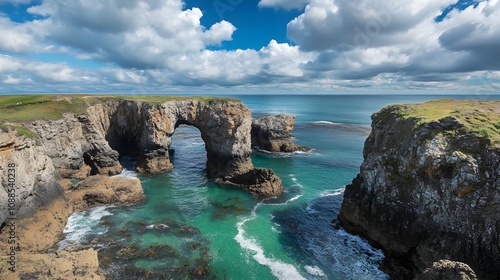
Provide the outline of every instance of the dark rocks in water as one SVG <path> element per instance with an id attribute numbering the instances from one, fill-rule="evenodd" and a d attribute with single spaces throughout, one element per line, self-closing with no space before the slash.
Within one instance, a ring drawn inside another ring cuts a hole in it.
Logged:
<path id="1" fill-rule="evenodd" d="M 212 207 L 215 209 L 211 216 L 213 220 L 226 218 L 227 217 L 233 217 L 236 215 L 241 215 L 249 212 L 251 211 L 247 208 L 243 207 L 238 204 L 233 203 L 225 205 L 221 203 L 211 203 Z"/>
<path id="2" fill-rule="evenodd" d="M 252 146 L 264 150 L 271 152 L 277 152 L 290 153 L 298 151 L 307 151 L 311 150 L 310 148 L 298 145 L 292 142 L 292 135 L 290 135 L 290 131 L 292 130 L 295 123 L 295 117 L 291 115 L 281 114 L 277 115 L 267 116 L 254 120 L 253 119 L 251 134 L 252 142 Z"/>
<path id="3" fill-rule="evenodd" d="M 248 191 L 254 195 L 262 197 L 270 197 L 277 196 L 283 193 L 283 188 L 281 180 L 278 176 L 275 175 L 273 171 L 269 169 L 259 168 L 255 168 L 245 173 L 239 174 L 230 178 L 226 180 L 219 180 L 215 181 L 226 185 L 235 186 L 243 188 Z"/>
<path id="4" fill-rule="evenodd" d="M 340 213 L 338 219 L 347 231 L 360 235 L 371 241 L 375 246 L 383 249 L 386 256 L 383 267 L 394 279 L 410 279 L 418 275 L 423 279 L 476 279 L 471 272 L 460 265 L 442 266 L 440 260 L 448 259 L 466 264 L 472 268 L 480 279 L 500 279 L 500 152 L 497 134 L 488 131 L 493 124 L 497 124 L 500 111 L 500 102 L 465 102 L 444 100 L 416 105 L 398 105 L 386 107 L 372 116 L 372 131 L 365 143 L 364 158 L 359 174 L 346 188 Z M 470 278 L 438 278 L 432 278 L 431 275 L 454 275 L 458 273 Z M 425 114 L 434 114 L 429 117 Z"/>

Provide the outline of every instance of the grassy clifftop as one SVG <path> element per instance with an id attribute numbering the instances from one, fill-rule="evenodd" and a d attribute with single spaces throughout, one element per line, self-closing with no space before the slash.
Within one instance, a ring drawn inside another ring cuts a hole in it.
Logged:
<path id="1" fill-rule="evenodd" d="M 488 139 L 493 146 L 500 146 L 500 101 L 462 101 L 447 99 L 443 99 L 419 104 L 409 104 L 397 105 L 399 108 L 398 114 L 404 118 L 414 118 L 418 120 L 417 125 L 433 121 L 437 121 L 445 117 L 450 116 L 457 118 L 462 123 L 466 129 L 479 136 Z"/>
<path id="2" fill-rule="evenodd" d="M 57 119 L 61 118 L 63 113 L 68 112 L 72 112 L 82 114 L 86 114 L 86 107 L 110 100 L 124 100 L 139 101 L 157 104 L 168 101 L 187 100 L 198 100 L 207 102 L 220 101 L 239 101 L 236 99 L 228 98 L 181 96 L 110 96 L 104 95 L 100 96 L 96 95 L 13 95 L 9 96 L 0 96 L 0 124 L 3 122 L 18 122 L 29 121 L 39 119 Z"/>

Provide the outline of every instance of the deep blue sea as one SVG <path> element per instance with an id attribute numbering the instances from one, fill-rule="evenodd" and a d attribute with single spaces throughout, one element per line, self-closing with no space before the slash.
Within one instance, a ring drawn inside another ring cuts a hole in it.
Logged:
<path id="1" fill-rule="evenodd" d="M 126 157 L 121 160 L 127 168 L 121 176 L 140 177 L 148 201 L 138 205 L 123 207 L 118 206 L 100 207 L 72 215 L 65 230 L 66 239 L 61 242 L 60 247 L 71 245 L 98 249 L 101 264 L 109 279 L 368 279 L 389 279 L 377 266 L 384 257 L 381 251 L 373 248 L 365 241 L 333 227 L 332 222 L 338 215 L 344 188 L 357 174 L 362 160 L 363 144 L 370 130 L 370 115 L 388 104 L 418 102 L 442 98 L 469 99 L 499 99 L 499 96 L 396 96 L 392 95 L 346 96 L 337 95 L 331 96 L 235 96 L 243 101 L 253 112 L 254 117 L 270 114 L 286 113 L 297 116 L 294 134 L 296 143 L 314 148 L 312 152 L 285 155 L 254 152 L 252 158 L 254 166 L 271 168 L 281 177 L 286 192 L 278 198 L 259 200 L 242 190 L 219 186 L 206 178 L 204 144 L 197 129 L 189 126 L 180 126 L 174 134 L 172 148 L 176 149 L 173 171 L 154 176 L 135 175 L 133 158 Z"/>

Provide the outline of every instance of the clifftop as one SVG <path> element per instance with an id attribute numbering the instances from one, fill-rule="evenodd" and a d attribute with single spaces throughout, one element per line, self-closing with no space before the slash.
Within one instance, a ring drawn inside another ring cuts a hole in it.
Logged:
<path id="1" fill-rule="evenodd" d="M 394 279 L 409 279 L 450 260 L 466 263 L 483 279 L 495 279 L 500 278 L 500 223 L 500 149 L 499 145 L 500 127 L 500 102 L 439 100 L 420 104 L 406 104 L 389 106 L 372 115 L 372 131 L 365 143 L 364 158 L 359 174 L 346 189 L 340 213 L 339 220 L 347 230 L 365 237 L 384 250 L 388 259 L 384 266 Z M 463 265 L 451 265 L 459 268 Z"/>
<path id="2" fill-rule="evenodd" d="M 450 119 L 455 119 L 463 125 L 462 130 L 467 130 L 479 137 L 488 141 L 484 144 L 490 144 L 491 146 L 500 147 L 500 101 L 462 101 L 447 99 L 433 101 L 417 104 L 405 104 L 388 106 L 378 114 L 393 113 L 404 119 L 416 119 L 416 126 L 420 126 L 446 118 Z"/>
<path id="3" fill-rule="evenodd" d="M 170 101 L 183 101 L 192 100 L 203 101 L 209 103 L 215 101 L 223 102 L 232 101 L 239 102 L 239 99 L 229 98 L 223 98 L 203 96 L 142 96 L 96 95 L 80 95 L 73 94 L 69 95 L 0 95 L 0 123 L 3 121 L 25 121 L 45 119 L 59 119 L 63 117 L 63 113 L 70 112 L 78 114 L 87 114 L 87 108 L 96 104 L 112 100 L 121 101 L 134 101 L 158 104 Z"/>

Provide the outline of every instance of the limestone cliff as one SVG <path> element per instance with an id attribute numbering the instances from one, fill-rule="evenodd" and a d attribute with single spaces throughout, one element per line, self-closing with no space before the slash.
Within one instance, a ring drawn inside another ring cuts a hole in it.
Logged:
<path id="1" fill-rule="evenodd" d="M 342 225 L 349 231 L 365 237 L 385 250 L 388 260 L 384 266 L 395 279 L 408 279 L 418 274 L 425 279 L 425 275 L 433 275 L 427 269 L 450 260 L 466 263 L 483 279 L 500 279 L 500 103 L 500 102 L 468 102 L 441 100 L 417 105 L 401 105 L 389 106 L 372 116 L 372 131 L 365 144 L 363 164 L 357 177 L 346 188 L 339 218 Z"/>
<path id="2" fill-rule="evenodd" d="M 310 148 L 298 145 L 293 142 L 290 133 L 295 123 L 295 117 L 291 115 L 280 114 L 278 115 L 273 115 L 262 117 L 253 121 L 251 133 L 252 146 L 264 150 L 271 152 L 278 152 L 289 153 L 299 151 L 309 151 Z"/>
<path id="3" fill-rule="evenodd" d="M 30 214 L 39 206 L 46 204 L 62 193 L 56 181 L 59 177 L 84 179 L 91 175 L 112 175 L 120 173 L 122 168 L 118 160 L 121 155 L 135 155 L 138 161 L 137 171 L 144 173 L 156 173 L 169 170 L 173 168 L 168 151 L 176 128 L 182 124 L 192 125 L 199 129 L 205 144 L 207 155 L 207 173 L 210 178 L 216 179 L 220 182 L 249 189 L 256 195 L 275 196 L 282 193 L 281 181 L 271 170 L 254 169 L 251 160 L 251 111 L 237 100 L 191 98 L 144 97 L 145 101 L 113 97 L 79 96 L 69 96 L 61 98 L 43 100 L 42 104 L 22 105 L 18 108 L 9 107 L 15 120 L 35 112 L 41 112 L 39 106 L 46 106 L 46 110 L 57 108 L 61 113 L 59 118 L 37 118 L 12 122 L 7 119 L 9 129 L 0 129 L 0 173 L 2 184 L 0 191 L 0 225 L 5 221 L 8 209 L 8 163 L 16 164 L 17 179 L 16 214 Z M 17 135 L 10 127 L 25 131 L 30 137 Z M 248 178 L 248 183 L 231 178 L 235 177 L 240 178 Z"/>

